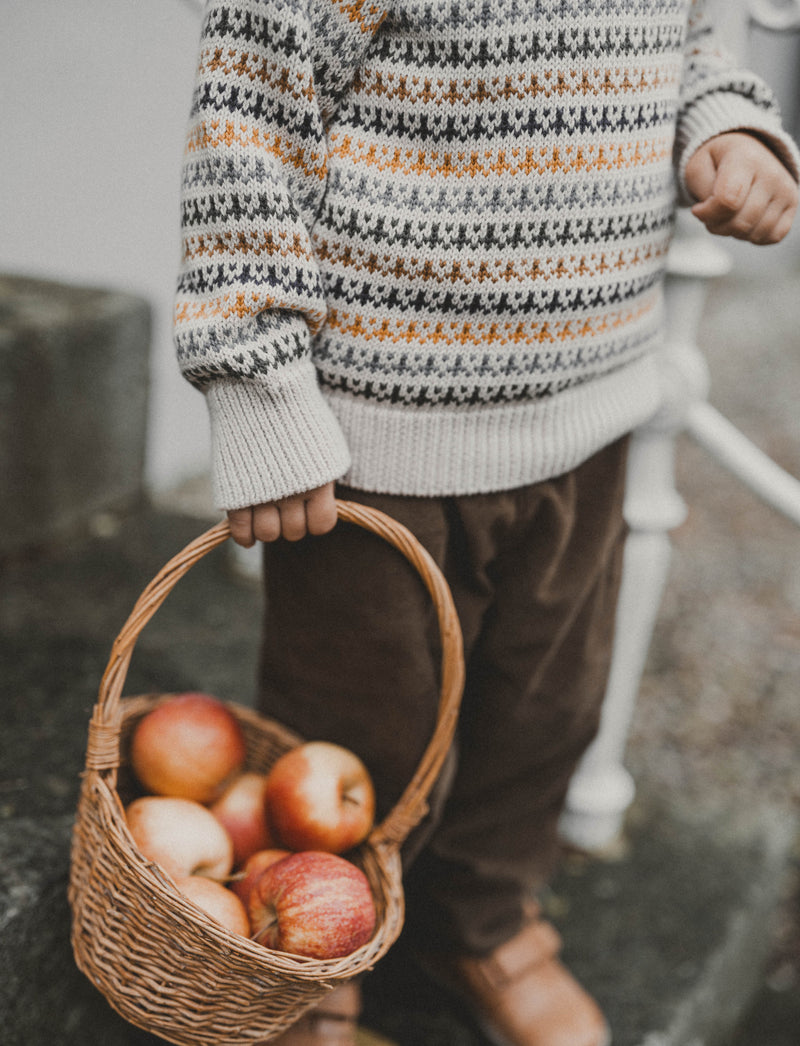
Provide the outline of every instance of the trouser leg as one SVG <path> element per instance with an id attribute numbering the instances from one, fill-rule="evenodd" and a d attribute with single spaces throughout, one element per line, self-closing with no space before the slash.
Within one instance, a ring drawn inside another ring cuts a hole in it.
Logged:
<path id="1" fill-rule="evenodd" d="M 387 814 L 410 780 L 435 726 L 440 654 L 435 608 L 416 570 L 383 539 L 355 525 L 341 523 L 327 536 L 306 538 L 295 544 L 281 541 L 264 547 L 266 600 L 260 674 L 260 709 L 308 739 L 326 738 L 352 748 L 365 761 L 375 781 L 379 818 Z M 340 489 L 340 496 L 374 503 L 410 528 L 435 556 L 440 556 L 444 535 L 441 504 L 434 499 L 372 497 Z"/>
<path id="2" fill-rule="evenodd" d="M 396 498 L 343 492 L 381 508 L 409 526 L 443 568 L 452 589 L 464 633 L 468 674 L 458 733 L 459 768 L 436 793 L 432 815 L 416 836 L 428 845 L 406 875 L 409 933 L 419 927 L 427 942 L 475 952 L 490 949 L 514 933 L 522 919 L 526 894 L 549 876 L 557 854 L 556 826 L 571 772 L 596 731 L 609 660 L 623 537 L 624 443 L 602 451 L 573 474 L 506 494 L 447 499 Z M 307 737 L 328 737 L 359 751 L 376 779 L 381 814 L 391 807 L 410 778 L 432 730 L 438 693 L 438 648 L 433 607 L 414 570 L 380 538 L 341 524 L 326 537 L 266 548 L 267 609 L 262 669 L 262 709 Z"/>
<path id="3" fill-rule="evenodd" d="M 512 494 L 488 528 L 479 498 L 460 504 L 462 526 L 473 561 L 472 574 L 492 593 L 469 650 L 466 684 L 459 727 L 459 762 L 444 814 L 407 878 L 410 932 L 475 954 L 493 949 L 520 929 L 529 898 L 551 878 L 560 852 L 557 829 L 572 772 L 597 731 L 610 663 L 625 532 L 622 510 L 626 445 L 618 445 L 595 457 L 571 475 Z"/>

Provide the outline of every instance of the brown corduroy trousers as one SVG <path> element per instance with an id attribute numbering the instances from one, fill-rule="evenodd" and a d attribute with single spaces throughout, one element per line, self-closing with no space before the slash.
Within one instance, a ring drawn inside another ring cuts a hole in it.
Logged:
<path id="1" fill-rule="evenodd" d="M 407 526 L 431 553 L 449 581 L 463 631 L 467 676 L 456 741 L 431 800 L 431 813 L 406 843 L 407 933 L 419 933 L 425 946 L 472 953 L 489 951 L 517 932 L 532 894 L 550 878 L 558 859 L 557 825 L 571 774 L 596 732 L 609 667 L 625 530 L 622 514 L 627 438 L 610 445 L 569 474 L 514 491 L 475 496 L 436 498 L 374 495 L 341 487 L 338 496 L 375 506 Z M 376 784 L 380 815 L 390 809 L 411 777 L 432 730 L 438 698 L 439 648 L 434 608 L 416 572 L 398 552 L 372 533 L 341 522 L 328 536 L 265 545 L 266 608 L 261 673 L 260 709 L 310 739 L 331 739 L 354 749 L 369 767 Z"/>

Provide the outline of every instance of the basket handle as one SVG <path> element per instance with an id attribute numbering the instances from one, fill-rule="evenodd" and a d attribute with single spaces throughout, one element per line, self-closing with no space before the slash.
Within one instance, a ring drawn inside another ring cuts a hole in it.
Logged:
<path id="1" fill-rule="evenodd" d="M 434 602 L 441 636 L 442 656 L 439 705 L 434 730 L 413 777 L 395 806 L 381 823 L 373 828 L 370 838 L 371 845 L 398 847 L 427 811 L 427 798 L 440 771 L 453 737 L 458 716 L 464 679 L 462 635 L 449 586 L 429 553 L 406 527 L 378 510 L 349 501 L 337 500 L 338 518 L 376 533 L 403 554 L 419 574 Z M 113 644 L 109 660 L 101 681 L 89 728 L 86 769 L 104 774 L 115 780 L 120 761 L 121 696 L 136 639 L 179 580 L 203 557 L 226 540 L 230 534 L 228 520 L 223 520 L 191 542 L 162 568 L 142 592 Z"/>

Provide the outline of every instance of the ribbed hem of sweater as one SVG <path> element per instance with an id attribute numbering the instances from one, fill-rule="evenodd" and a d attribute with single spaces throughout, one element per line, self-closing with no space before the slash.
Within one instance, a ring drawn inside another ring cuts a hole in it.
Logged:
<path id="1" fill-rule="evenodd" d="M 348 448 L 341 431 L 318 387 L 313 364 L 305 363 L 273 388 L 251 381 L 221 379 L 211 384 L 205 392 L 210 416 L 215 505 L 221 509 L 234 509 L 268 502 L 320 486 L 341 477 L 350 465 Z"/>
<path id="2" fill-rule="evenodd" d="M 685 178 L 686 166 L 693 155 L 705 142 L 720 134 L 738 131 L 750 133 L 757 137 L 770 148 L 787 168 L 796 181 L 800 181 L 800 152 L 791 137 L 783 131 L 778 116 L 731 92 L 710 93 L 692 104 L 682 118 L 680 126 L 680 136 L 677 142 L 679 161 L 677 170 L 682 204 L 691 204 L 695 202 L 686 189 Z"/>
<path id="3" fill-rule="evenodd" d="M 661 403 L 659 375 L 656 359 L 650 353 L 622 369 L 549 398 L 530 403 L 505 405 L 471 411 L 439 409 L 413 410 L 371 403 L 338 392 L 328 398 L 350 447 L 354 464 L 343 480 L 354 488 L 384 493 L 421 496 L 465 495 L 512 489 L 559 475 L 576 467 L 594 453 L 649 419 Z"/>

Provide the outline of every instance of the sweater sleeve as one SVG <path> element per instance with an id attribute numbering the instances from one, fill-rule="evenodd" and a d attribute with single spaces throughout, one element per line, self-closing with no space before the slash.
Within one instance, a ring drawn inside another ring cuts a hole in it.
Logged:
<path id="1" fill-rule="evenodd" d="M 676 165 L 681 203 L 693 203 L 685 185 L 685 168 L 695 151 L 705 142 L 719 134 L 735 131 L 742 131 L 754 134 L 773 150 L 796 180 L 800 180 L 800 153 L 790 136 L 783 130 L 777 104 L 771 91 L 763 81 L 752 73 L 737 68 L 716 38 L 708 11 L 708 0 L 692 0 L 686 43 L 676 136 Z"/>
<path id="2" fill-rule="evenodd" d="M 343 436 L 319 390 L 309 344 L 325 320 L 324 294 L 309 235 L 325 191 L 327 176 L 326 126 L 382 20 L 383 12 L 369 0 L 210 0 L 206 10 L 183 170 L 181 219 L 183 251 L 175 307 L 175 341 L 182 374 L 205 394 L 210 416 L 215 502 L 225 510 L 273 500 L 316 487 L 342 475 L 349 467 L 349 453 Z"/>

